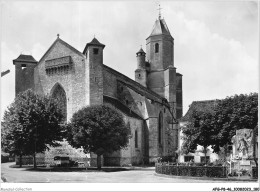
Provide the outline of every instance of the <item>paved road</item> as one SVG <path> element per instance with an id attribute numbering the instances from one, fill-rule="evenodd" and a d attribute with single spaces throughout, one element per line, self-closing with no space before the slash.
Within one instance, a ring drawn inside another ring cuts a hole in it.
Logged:
<path id="1" fill-rule="evenodd" d="M 2 163 L 1 166 L 1 172 L 2 176 L 6 178 L 7 182 L 16 183 L 71 183 L 116 183 L 207 183 L 220 182 L 222 183 L 227 181 L 220 181 L 200 180 L 186 179 L 172 178 L 160 177 L 156 176 L 154 170 L 135 170 L 112 172 L 48 172 L 27 170 L 26 168 L 10 168 L 9 166 L 15 163 Z"/>

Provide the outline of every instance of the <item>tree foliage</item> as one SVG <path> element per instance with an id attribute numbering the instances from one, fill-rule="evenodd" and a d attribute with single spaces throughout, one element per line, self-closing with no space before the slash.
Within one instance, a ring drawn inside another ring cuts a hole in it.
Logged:
<path id="1" fill-rule="evenodd" d="M 236 130 L 245 128 L 249 129 L 253 129 L 254 136 L 258 134 L 257 130 L 258 124 L 258 93 L 252 93 L 248 95 L 244 94 L 232 96 L 222 100 L 218 100 L 216 106 L 212 106 L 212 110 L 200 111 L 194 111 L 190 120 L 186 127 L 182 128 L 184 135 L 183 137 L 184 141 L 182 148 L 182 151 L 186 153 L 195 151 L 198 145 L 202 145 L 205 149 L 205 146 L 211 146 L 214 150 L 214 152 L 219 152 L 221 147 L 225 147 L 230 144 L 232 144 L 232 137 L 236 134 Z"/>
<path id="2" fill-rule="evenodd" d="M 258 130 L 254 128 L 256 128 L 258 124 L 258 93 L 252 93 L 248 95 L 244 94 L 232 96 L 222 100 L 219 100 L 218 104 L 215 109 L 215 122 L 214 122 L 216 126 L 217 134 L 216 142 L 214 147 L 214 151 L 217 152 L 221 149 L 219 148 L 228 144 L 228 145 L 232 143 L 232 137 L 236 134 L 236 130 L 245 128 L 249 129 L 253 129 Z M 256 134 L 258 134 L 257 132 L 256 130 Z"/>
<path id="3" fill-rule="evenodd" d="M 206 157 L 207 147 L 209 146 L 213 144 L 214 144 L 215 135 L 214 132 L 215 131 L 214 126 L 213 120 L 214 116 L 212 113 L 208 112 L 194 111 L 191 119 L 186 126 L 182 128 L 183 136 L 184 144 L 183 142 L 182 151 L 184 153 L 195 152 L 197 148 L 198 144 L 199 145 L 203 146 L 203 151 Z"/>
<path id="4" fill-rule="evenodd" d="M 98 156 L 98 160 L 97 164 L 99 169 L 101 168 L 100 156 L 106 152 L 108 153 L 119 150 L 125 147 L 127 147 L 130 136 L 130 128 L 125 122 L 123 118 L 122 114 L 112 107 L 107 105 L 94 105 L 92 106 L 84 107 L 73 115 L 71 122 L 68 126 L 67 134 L 68 133 L 67 138 L 70 144 L 74 147 L 78 148 L 83 146 L 84 150 L 88 152 L 95 152 Z"/>
<path id="5" fill-rule="evenodd" d="M 35 153 L 43 152 L 48 149 L 48 145 L 53 146 L 60 145 L 56 142 L 62 140 L 62 128 L 59 123 L 60 123 L 62 119 L 62 115 L 61 111 L 57 106 L 57 104 L 54 99 L 52 99 L 46 96 L 40 96 L 36 94 L 31 90 L 28 90 L 24 92 L 19 94 L 5 112 L 4 115 L 1 128 L 2 135 L 1 136 L 1 144 L 6 153 L 7 151 L 16 155 L 34 155 L 35 160 Z M 36 168 L 36 163 L 34 160 L 34 164 Z"/>

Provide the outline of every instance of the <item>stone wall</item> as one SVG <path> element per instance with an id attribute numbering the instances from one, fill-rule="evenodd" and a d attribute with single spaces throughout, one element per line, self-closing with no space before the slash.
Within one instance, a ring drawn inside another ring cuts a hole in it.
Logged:
<path id="1" fill-rule="evenodd" d="M 131 128 L 131 138 L 129 139 L 129 143 L 127 147 L 118 151 L 116 151 L 110 154 L 104 154 L 104 165 L 107 166 L 122 166 L 135 165 L 142 164 L 145 152 L 144 137 L 143 120 L 138 119 L 134 118 L 128 117 L 124 114 L 124 118 L 126 122 Z M 135 133 L 137 130 L 137 147 L 135 144 Z"/>
<path id="2" fill-rule="evenodd" d="M 89 84 L 86 82 L 89 82 L 88 69 L 84 55 L 76 51 L 60 39 L 57 39 L 51 47 L 39 62 L 37 66 L 34 71 L 35 91 L 41 94 L 50 94 L 54 86 L 59 83 L 64 90 L 66 94 L 67 102 L 67 122 L 75 112 L 84 106 L 89 105 Z M 71 56 L 72 63 L 71 68 L 67 71 L 62 71 L 56 70 L 51 74 L 46 74 L 45 65 L 45 60 L 49 60 L 66 56 Z"/>
<path id="3" fill-rule="evenodd" d="M 16 62 L 15 67 L 15 93 L 16 95 L 20 93 L 21 92 L 28 90 L 26 89 L 30 89 L 34 90 L 34 69 L 36 65 L 31 63 L 21 62 Z M 22 66 L 26 66 L 27 67 L 22 67 Z"/>

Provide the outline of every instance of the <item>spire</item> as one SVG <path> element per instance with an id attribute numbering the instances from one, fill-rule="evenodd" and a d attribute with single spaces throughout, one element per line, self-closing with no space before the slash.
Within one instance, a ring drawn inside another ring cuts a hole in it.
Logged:
<path id="1" fill-rule="evenodd" d="M 156 20 L 154 25 L 153 28 L 152 33 L 149 35 L 151 36 L 164 34 L 165 35 L 171 35 L 169 30 L 164 19 L 159 19 L 160 20 Z M 160 18 L 160 14 L 159 17 Z"/>
<path id="2" fill-rule="evenodd" d="M 156 10 L 159 10 L 159 17 L 158 17 L 160 21 L 161 19 L 161 11 L 162 7 L 161 9 L 160 5 L 159 3 L 159 8 Z"/>

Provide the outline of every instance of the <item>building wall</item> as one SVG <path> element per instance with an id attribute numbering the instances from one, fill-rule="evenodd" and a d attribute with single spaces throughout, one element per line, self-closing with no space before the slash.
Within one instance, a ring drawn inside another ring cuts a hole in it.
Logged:
<path id="1" fill-rule="evenodd" d="M 89 105 L 89 84 L 86 82 L 89 82 L 88 68 L 85 57 L 82 55 L 80 55 L 73 50 L 66 46 L 60 41 L 56 41 L 56 42 L 45 56 L 41 59 L 39 63 L 36 67 L 34 71 L 34 75 L 35 89 L 36 92 L 42 94 L 50 94 L 53 87 L 58 83 L 62 86 L 66 93 L 67 101 L 67 120 L 70 120 L 73 114 L 78 110 L 84 106 Z M 58 72 L 48 75 L 46 74 L 45 67 L 45 61 L 48 60 L 62 57 L 71 56 L 72 60 L 72 64 L 71 68 L 67 73 L 63 72 Z"/>
<path id="2" fill-rule="evenodd" d="M 30 89 L 34 90 L 34 69 L 36 65 L 36 64 L 29 63 L 25 62 L 16 62 L 15 67 L 15 92 L 17 96 L 20 92 L 27 91 L 25 90 Z M 26 65 L 26 67 L 24 68 L 22 68 L 22 65 Z"/>
<path id="3" fill-rule="evenodd" d="M 198 146 L 195 153 L 181 154 L 179 154 L 178 161 L 178 162 L 182 163 L 186 162 L 184 160 L 185 156 L 194 156 L 194 162 L 197 163 L 201 163 L 201 157 L 203 157 L 206 155 L 200 151 L 204 150 L 203 149 L 203 147 L 199 145 Z M 213 154 L 213 149 L 209 146 L 207 149 L 206 157 L 207 156 L 209 156 L 210 160 L 210 162 L 213 162 L 221 158 L 218 154 L 214 153 Z M 183 142 L 184 142 L 182 138 L 183 134 L 180 130 L 179 132 L 179 151 L 181 151 L 181 146 L 182 148 Z M 181 127 L 186 126 L 187 122 L 180 122 L 180 129 L 181 131 Z"/>
<path id="4" fill-rule="evenodd" d="M 88 48 L 86 58 L 87 56 L 87 64 L 89 75 L 89 85 L 89 99 L 90 105 L 101 104 L 103 103 L 103 48 L 99 46 L 91 45 Z M 98 49 L 98 53 L 96 54 L 94 54 L 94 49 Z"/>
<path id="5" fill-rule="evenodd" d="M 143 120 L 138 119 L 129 117 L 125 115 L 124 116 L 125 122 L 130 126 L 131 130 L 131 137 L 129 140 L 128 147 L 112 153 L 110 154 L 105 154 L 104 157 L 104 165 L 108 165 L 113 166 L 113 165 L 118 166 L 139 165 L 144 163 L 145 151 L 145 143 L 144 145 L 145 140 L 144 139 Z M 135 145 L 135 131 L 137 131 L 137 148 Z"/>
<path id="6" fill-rule="evenodd" d="M 143 91 L 142 88 L 132 83 L 129 79 L 119 75 L 114 74 L 107 70 L 103 70 L 104 84 L 104 95 L 107 95 L 116 98 L 130 109 L 140 116 L 145 120 L 142 126 L 143 131 L 144 130 L 142 139 L 143 139 L 142 145 L 143 145 L 144 152 L 142 152 L 143 156 L 151 162 L 155 162 L 158 157 L 161 156 L 174 155 L 174 151 L 172 149 L 177 149 L 178 145 L 178 133 L 175 124 L 173 127 L 169 124 L 172 118 L 168 108 L 157 98 L 147 92 Z M 158 118 L 160 111 L 163 115 L 163 123 L 162 132 L 163 142 L 161 146 L 159 145 L 158 140 Z M 139 91 L 133 90 L 131 86 L 132 86 Z M 135 141 L 132 137 L 131 142 Z M 132 121 L 132 125 L 135 127 L 134 123 Z M 139 120 L 132 120 L 137 121 Z"/>
<path id="7" fill-rule="evenodd" d="M 147 59 L 151 65 L 151 70 L 158 70 L 165 69 L 169 66 L 172 65 L 173 67 L 173 40 L 171 36 L 165 35 L 157 35 L 155 36 L 151 36 L 147 38 L 146 43 Z M 159 45 L 159 52 L 157 53 L 155 53 L 155 44 L 158 43 Z"/>

